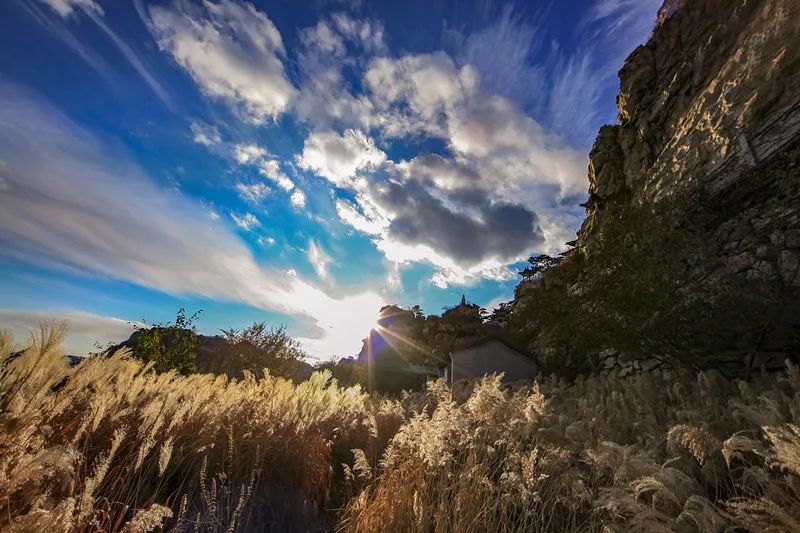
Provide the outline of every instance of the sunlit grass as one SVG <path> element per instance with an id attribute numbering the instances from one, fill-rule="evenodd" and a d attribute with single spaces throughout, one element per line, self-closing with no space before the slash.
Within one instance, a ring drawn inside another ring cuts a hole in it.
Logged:
<path id="1" fill-rule="evenodd" d="M 721 531 L 734 525 L 749 531 L 784 531 L 800 529 L 800 375 L 796 368 L 746 383 L 730 381 L 713 372 L 680 374 L 668 380 L 648 374 L 624 380 L 599 376 L 570 383 L 551 379 L 507 389 L 495 377 L 450 388 L 441 382 L 430 383 L 427 391 L 390 399 L 367 395 L 357 387 L 341 388 L 322 372 L 299 384 L 267 375 L 235 381 L 212 375 L 159 374 L 121 354 L 68 367 L 60 350 L 62 327 L 39 331 L 22 355 L 14 355 L 10 335 L 0 335 L 0 528 L 5 531 L 143 531 L 161 529 L 181 531 L 288 530 L 411 531 Z"/>
<path id="2" fill-rule="evenodd" d="M 415 398 L 422 411 L 408 420 L 388 447 L 376 477 L 348 507 L 341 527 L 354 531 L 718 531 L 734 525 L 752 531 L 798 531 L 800 527 L 800 373 L 790 366 L 785 375 L 768 377 L 749 383 L 728 381 L 715 372 L 685 373 L 668 380 L 648 374 L 624 380 L 598 376 L 568 384 L 552 380 L 513 390 L 503 388 L 495 376 L 454 391 L 440 383 Z"/>
<path id="3" fill-rule="evenodd" d="M 180 530 L 208 529 L 212 530 L 245 529 L 260 524 L 272 527 L 316 528 L 326 518 L 324 511 L 334 503 L 333 478 L 341 473 L 341 463 L 354 461 L 351 449 L 378 450 L 382 426 L 398 427 L 400 419 L 390 403 L 371 399 L 357 387 L 339 388 L 326 373 L 317 373 L 301 384 L 269 376 L 233 381 L 221 376 L 158 374 L 122 354 L 106 359 L 89 359 L 75 367 L 68 367 L 59 348 L 63 328 L 43 329 L 21 356 L 11 357 L 11 339 L 7 334 L 0 338 L 2 413 L 0 420 L 0 495 L 4 512 L 0 514 L 0 529 L 28 531 L 85 529 L 119 530 L 136 521 L 154 526 L 170 516 L 170 524 Z"/>

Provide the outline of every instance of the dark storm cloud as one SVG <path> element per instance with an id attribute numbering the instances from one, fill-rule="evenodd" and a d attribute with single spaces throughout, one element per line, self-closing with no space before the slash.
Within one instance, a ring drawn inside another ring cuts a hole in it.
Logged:
<path id="1" fill-rule="evenodd" d="M 370 195 L 373 202 L 392 215 L 388 231 L 388 238 L 411 245 L 424 244 L 464 266 L 473 266 L 490 259 L 511 260 L 520 257 L 545 241 L 536 213 L 521 205 L 489 201 L 485 191 L 478 189 L 466 189 L 451 194 L 438 190 L 432 191 L 419 182 L 411 180 L 403 182 L 387 179 L 370 184 Z"/>

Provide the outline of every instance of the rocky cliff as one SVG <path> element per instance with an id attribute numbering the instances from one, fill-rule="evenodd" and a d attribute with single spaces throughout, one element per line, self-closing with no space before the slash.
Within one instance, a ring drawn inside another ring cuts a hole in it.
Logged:
<path id="1" fill-rule="evenodd" d="M 765 350 L 788 356 L 795 350 L 797 289 L 800 285 L 800 3 L 796 0 L 668 0 L 660 10 L 658 23 L 649 42 L 631 53 L 620 73 L 619 123 L 601 128 L 590 155 L 588 212 L 575 246 L 562 263 L 534 283 L 523 283 L 518 288 L 514 306 L 520 327 L 528 328 L 540 351 L 559 352 L 552 344 L 554 317 L 548 322 L 544 305 L 559 307 L 564 299 L 573 299 L 561 313 L 561 319 L 577 311 L 579 332 L 602 344 L 598 349 L 615 350 L 614 338 L 588 329 L 618 324 L 617 336 L 642 336 L 660 326 L 668 313 L 686 315 L 686 309 L 706 309 L 715 322 L 708 325 L 742 341 L 717 344 L 720 351 L 745 353 L 748 361 Z M 684 346 L 701 333 L 684 324 L 672 332 L 683 337 Z M 656 351 L 641 338 L 627 351 Z M 778 313 L 762 320 L 753 315 L 777 307 Z M 625 302 L 625 291 L 631 285 L 630 302 Z M 714 315 L 723 304 L 733 308 Z M 663 298 L 657 291 L 675 293 Z M 648 283 L 658 289 L 649 294 Z M 607 286 L 618 285 L 617 294 Z"/>

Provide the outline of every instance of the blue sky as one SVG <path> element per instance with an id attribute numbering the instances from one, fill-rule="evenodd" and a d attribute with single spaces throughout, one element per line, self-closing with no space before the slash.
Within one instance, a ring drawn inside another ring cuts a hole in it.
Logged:
<path id="1" fill-rule="evenodd" d="M 461 294 L 488 308 L 512 297 L 519 265 L 531 254 L 560 251 L 581 224 L 588 152 L 599 125 L 616 121 L 617 73 L 628 53 L 650 35 L 658 0 L 578 0 L 507 2 L 426 0 L 397 2 L 194 1 L 8 0 L 0 4 L 0 325 L 20 334 L 46 319 L 69 318 L 73 328 L 65 348 L 79 354 L 95 343 L 126 337 L 133 322 L 170 320 L 179 307 L 204 310 L 197 326 L 208 333 L 257 321 L 286 324 L 315 358 L 356 354 L 382 303 L 420 304 L 430 314 L 457 302 Z"/>

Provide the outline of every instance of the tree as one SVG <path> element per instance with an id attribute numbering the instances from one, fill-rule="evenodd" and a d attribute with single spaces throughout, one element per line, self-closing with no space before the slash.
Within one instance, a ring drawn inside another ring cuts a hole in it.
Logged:
<path id="1" fill-rule="evenodd" d="M 340 386 L 349 386 L 358 385 L 367 390 L 369 386 L 368 372 L 367 367 L 356 360 L 348 357 L 349 358 L 343 358 L 338 361 L 328 361 L 320 363 L 314 366 L 314 371 L 321 371 L 326 370 L 330 371 L 333 378 L 336 379 Z"/>
<path id="2" fill-rule="evenodd" d="M 509 322 L 513 306 L 513 302 L 501 302 L 491 313 L 487 320 L 490 324 L 501 328 L 509 326 Z"/>
<path id="3" fill-rule="evenodd" d="M 199 339 L 194 323 L 199 316 L 201 310 L 187 317 L 184 308 L 179 308 L 174 324 L 164 323 L 159 323 L 149 327 L 137 327 L 131 338 L 133 356 L 145 362 L 152 362 L 154 370 L 161 372 L 175 370 L 180 373 L 186 375 L 197 371 L 196 361 L 199 344 Z"/>
<path id="4" fill-rule="evenodd" d="M 267 369 L 274 375 L 286 377 L 295 377 L 298 371 L 304 364 L 302 360 L 307 355 L 300 346 L 299 342 L 287 334 L 285 326 L 269 327 L 263 322 L 254 322 L 252 325 L 241 330 L 233 329 L 222 330 L 226 343 L 222 356 L 217 362 L 220 371 L 233 375 L 241 375 L 245 370 L 258 374 Z"/>
<path id="5" fill-rule="evenodd" d="M 531 264 L 519 273 L 525 280 L 533 278 L 538 274 L 539 274 L 546 270 L 556 266 L 562 261 L 563 257 L 553 257 L 546 254 L 542 254 L 530 257 L 527 261 Z"/>

